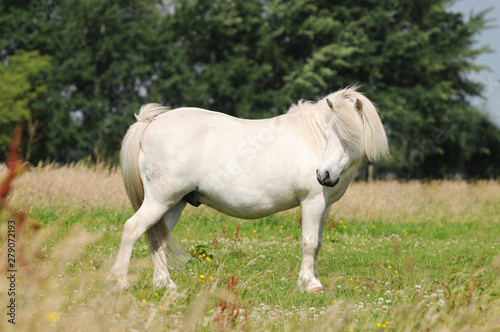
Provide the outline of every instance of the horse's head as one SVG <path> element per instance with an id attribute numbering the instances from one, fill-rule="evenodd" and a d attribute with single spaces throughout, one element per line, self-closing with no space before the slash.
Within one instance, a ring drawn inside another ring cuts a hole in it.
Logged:
<path id="1" fill-rule="evenodd" d="M 326 145 L 322 161 L 316 172 L 318 182 L 324 186 L 333 187 L 338 183 L 344 171 L 361 159 L 363 155 L 362 147 L 363 133 L 362 103 L 358 100 L 344 99 L 333 103 L 327 98 L 325 98 L 326 103 L 333 114 L 328 124 L 324 129 L 323 133 L 326 143 Z"/>

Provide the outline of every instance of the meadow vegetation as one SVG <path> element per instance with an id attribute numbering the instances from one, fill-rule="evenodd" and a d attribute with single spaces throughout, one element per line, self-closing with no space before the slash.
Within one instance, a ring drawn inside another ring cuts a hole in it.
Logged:
<path id="1" fill-rule="evenodd" d="M 132 213 L 118 171 L 97 167 L 41 165 L 31 168 L 15 180 L 9 199 L 10 206 L 26 211 L 34 227 L 27 227 L 16 235 L 18 265 L 16 303 L 16 327 L 8 323 L 3 310 L 8 302 L 6 271 L 6 245 L 0 251 L 2 270 L 0 281 L 1 330 L 34 331 L 149 331 L 175 330 L 322 331 L 425 331 L 500 331 L 500 185 L 499 181 L 358 182 L 352 183 L 344 197 L 333 206 L 327 219 L 318 269 L 326 291 L 316 294 L 299 293 L 297 281 L 300 264 L 301 215 L 298 209 L 256 220 L 243 220 L 231 218 L 204 207 L 186 209 L 174 233 L 193 258 L 182 270 L 171 270 L 172 277 L 179 287 L 175 290 L 155 289 L 152 285 L 153 268 L 144 236 L 135 246 L 130 267 L 130 289 L 123 292 L 104 281 L 117 253 L 123 224 Z M 2 244 L 7 237 L 7 221 L 12 217 L 4 210 L 0 215 Z M 0 179 L 6 171 L 6 166 L 0 166 Z"/>

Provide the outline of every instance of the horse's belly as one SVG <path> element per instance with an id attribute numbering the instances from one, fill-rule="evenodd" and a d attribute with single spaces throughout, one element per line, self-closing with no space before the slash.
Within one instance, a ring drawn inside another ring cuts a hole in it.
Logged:
<path id="1" fill-rule="evenodd" d="M 234 217 L 246 219 L 253 219 L 260 218 L 285 210 L 293 208 L 299 205 L 300 203 L 293 195 L 287 196 L 284 195 L 271 197 L 267 195 L 257 197 L 253 197 L 253 195 L 246 195 L 242 192 L 237 192 L 226 195 L 211 195 L 208 193 L 200 193 L 198 198 L 200 203 L 207 205 L 221 212 Z"/>

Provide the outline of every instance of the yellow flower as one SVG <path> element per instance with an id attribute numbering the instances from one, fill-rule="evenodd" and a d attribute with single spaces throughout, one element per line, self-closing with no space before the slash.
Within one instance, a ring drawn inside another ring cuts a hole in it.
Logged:
<path id="1" fill-rule="evenodd" d="M 145 303 L 146 301 L 146 299 L 142 299 L 142 302 Z"/>
<path id="2" fill-rule="evenodd" d="M 397 274 L 398 272 L 396 269 L 395 273 Z"/>
<path id="3" fill-rule="evenodd" d="M 153 294 L 157 297 L 159 296 L 158 293 Z"/>
<path id="4" fill-rule="evenodd" d="M 281 225 L 280 228 L 283 228 L 283 225 Z"/>
<path id="5" fill-rule="evenodd" d="M 159 309 L 162 309 L 162 305 L 159 305 Z"/>
<path id="6" fill-rule="evenodd" d="M 204 279 L 206 277 L 203 275 L 204 274 L 200 275 L 200 279 Z"/>
<path id="7" fill-rule="evenodd" d="M 207 256 L 206 260 L 208 261 L 206 262 L 211 262 L 211 258 Z"/>
<path id="8" fill-rule="evenodd" d="M 256 233 L 256 230 L 254 228 L 253 232 Z"/>
<path id="9" fill-rule="evenodd" d="M 52 323 L 57 322 L 59 319 L 59 314 L 55 312 L 50 312 L 49 314 L 48 312 L 47 319 Z"/>
<path id="10" fill-rule="evenodd" d="M 393 267 L 389 265 L 388 268 L 391 269 Z"/>
<path id="11" fill-rule="evenodd" d="M 211 276 L 207 277 L 211 280 L 213 280 L 213 277 Z"/>
<path id="12" fill-rule="evenodd" d="M 377 323 L 377 327 L 381 327 L 381 324 L 379 323 Z"/>

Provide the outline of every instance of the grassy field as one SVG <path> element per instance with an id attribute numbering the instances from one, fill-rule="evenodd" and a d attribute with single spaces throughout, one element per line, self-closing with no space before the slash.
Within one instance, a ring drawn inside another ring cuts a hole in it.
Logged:
<path id="1" fill-rule="evenodd" d="M 16 327 L 9 323 L 5 312 L 11 298 L 8 294 L 7 245 L 1 251 L 2 276 L 0 282 L 1 331 L 154 331 L 171 330 L 324 331 L 430 331 L 500 331 L 500 185 L 499 181 L 459 182 L 442 181 L 401 183 L 395 182 L 353 183 L 343 198 L 332 207 L 326 226 L 318 268 L 325 291 L 317 294 L 299 293 L 297 282 L 301 259 L 299 209 L 262 219 L 246 221 L 228 217 L 204 207 L 186 209 L 174 233 L 193 258 L 182 270 L 173 270 L 171 274 L 179 289 L 167 291 L 151 287 L 153 269 L 144 237 L 136 244 L 131 261 L 129 290 L 122 293 L 104 281 L 116 255 L 123 224 L 132 213 L 119 174 L 113 171 L 80 167 L 55 167 L 49 166 L 32 168 L 17 179 L 9 199 L 11 206 L 24 210 L 38 226 L 16 234 Z M 1 243 L 7 243 L 9 214 L 1 212 Z M 0 179 L 5 169 L 3 165 L 0 169 Z"/>

